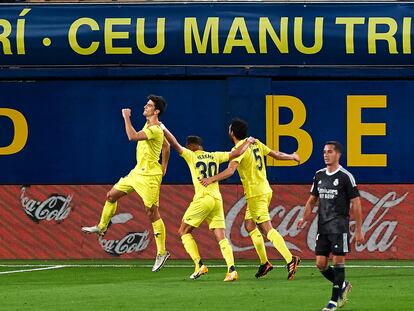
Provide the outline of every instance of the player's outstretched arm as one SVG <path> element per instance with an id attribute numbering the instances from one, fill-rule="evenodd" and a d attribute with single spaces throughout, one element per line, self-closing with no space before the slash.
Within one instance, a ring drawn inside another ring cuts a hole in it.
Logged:
<path id="1" fill-rule="evenodd" d="M 130 118 L 131 116 L 131 109 L 127 108 L 128 109 L 122 109 L 122 115 L 124 119 L 126 133 L 130 141 L 137 141 L 144 140 L 148 139 L 148 138 L 144 131 L 141 131 L 137 132 L 132 125 Z"/>
<path id="2" fill-rule="evenodd" d="M 162 166 L 163 176 L 166 174 L 169 160 L 170 156 L 170 146 L 169 142 L 165 139 L 164 139 L 162 147 Z"/>
<path id="3" fill-rule="evenodd" d="M 163 123 L 160 123 L 160 127 L 163 129 L 165 137 L 167 140 L 176 151 L 180 154 L 184 153 L 183 152 L 183 148 L 178 142 L 174 135 L 167 129 Z"/>
<path id="4" fill-rule="evenodd" d="M 208 178 L 204 178 L 200 180 L 201 184 L 202 184 L 205 186 L 207 186 L 212 183 L 218 181 L 225 179 L 226 179 L 232 176 L 236 170 L 239 164 L 239 163 L 235 161 L 231 161 L 233 162 L 230 162 L 227 168 L 223 171 L 218 174 Z"/>
<path id="5" fill-rule="evenodd" d="M 361 243 L 365 242 L 364 241 L 364 235 L 362 229 L 362 211 L 360 197 L 357 197 L 353 199 L 352 198 L 351 203 L 356 225 L 355 230 L 355 234 L 356 242 Z"/>
<path id="6" fill-rule="evenodd" d="M 300 163 L 300 159 L 299 155 L 295 152 L 291 154 L 288 154 L 283 152 L 271 150 L 269 154 L 268 155 L 275 159 L 280 160 L 293 160 L 297 162 L 298 164 Z"/>
<path id="7" fill-rule="evenodd" d="M 229 157 L 229 161 L 230 161 L 238 157 L 244 153 L 251 144 L 255 142 L 255 138 L 253 137 L 248 137 L 244 142 L 244 143 L 234 150 L 230 152 Z"/>
<path id="8" fill-rule="evenodd" d="M 313 196 L 315 195 L 310 195 L 305 205 L 305 209 L 303 217 L 298 221 L 298 228 L 302 228 L 305 226 L 306 222 L 309 218 L 311 214 L 313 206 L 315 205 L 317 201 L 317 197 Z"/>

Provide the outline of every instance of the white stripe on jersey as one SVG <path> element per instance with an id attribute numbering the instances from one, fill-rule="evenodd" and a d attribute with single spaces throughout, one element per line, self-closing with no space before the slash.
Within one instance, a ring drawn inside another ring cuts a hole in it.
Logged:
<path id="1" fill-rule="evenodd" d="M 321 169 L 317 171 L 316 171 L 315 176 L 316 178 L 316 174 L 320 172 L 326 171 L 328 169 L 326 167 Z M 312 194 L 314 186 L 314 182 L 312 182 L 312 185 L 310 191 Z"/>
<path id="2" fill-rule="evenodd" d="M 326 171 L 326 175 L 331 176 L 335 174 L 340 171 L 341 167 L 340 165 L 336 170 L 332 172 Z"/>
<path id="3" fill-rule="evenodd" d="M 356 187 L 357 185 L 355 179 L 352 174 L 341 166 L 340 169 L 343 172 L 348 175 L 349 178 L 353 187 Z"/>

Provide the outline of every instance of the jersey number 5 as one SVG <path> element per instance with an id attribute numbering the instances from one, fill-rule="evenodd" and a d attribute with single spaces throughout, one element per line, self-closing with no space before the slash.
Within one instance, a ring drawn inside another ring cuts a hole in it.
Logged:
<path id="1" fill-rule="evenodd" d="M 255 148 L 252 150 L 256 161 L 256 165 L 258 169 L 258 170 L 262 170 L 263 165 L 263 161 L 262 158 L 259 153 L 259 149 L 257 148 Z"/>
<path id="2" fill-rule="evenodd" d="M 218 168 L 215 162 L 210 162 L 207 164 L 203 162 L 197 162 L 196 165 L 196 167 L 199 171 L 202 176 L 202 178 L 206 178 L 211 177 L 217 174 L 218 172 Z"/>

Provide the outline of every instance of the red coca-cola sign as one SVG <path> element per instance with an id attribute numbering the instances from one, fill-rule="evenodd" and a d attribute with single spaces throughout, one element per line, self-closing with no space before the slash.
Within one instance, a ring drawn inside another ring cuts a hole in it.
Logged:
<path id="1" fill-rule="evenodd" d="M 411 238 L 414 213 L 409 214 L 408 201 L 410 197 L 408 189 L 402 189 L 403 186 L 361 186 L 361 194 L 363 213 L 363 223 L 362 227 L 365 237 L 365 244 L 356 244 L 354 233 L 355 221 L 350 221 L 351 243 L 351 251 L 350 258 L 414 258 L 414 248 L 407 248 L 405 241 Z M 312 257 L 315 247 L 315 239 L 317 231 L 317 205 L 313 209 L 312 219 L 308 221 L 302 230 L 297 225 L 304 212 L 304 204 L 309 194 L 305 190 L 309 188 L 305 186 L 275 186 L 274 195 L 269 210 L 273 224 L 284 238 L 291 251 L 300 255 L 305 258 Z M 244 226 L 243 218 L 245 206 L 245 198 L 240 198 L 226 213 L 227 234 L 231 239 L 234 251 L 243 254 L 243 258 L 251 258 L 253 247 Z M 406 222 L 404 218 L 407 214 L 411 216 L 410 221 Z M 273 252 L 270 242 L 266 242 L 269 251 Z M 382 187 L 385 191 L 379 192 Z"/>
<path id="2" fill-rule="evenodd" d="M 140 199 L 135 193 L 119 200 L 117 213 L 113 219 L 113 224 L 103 238 L 84 234 L 79 230 L 83 226 L 96 224 L 99 220 L 103 202 L 111 185 L 35 186 L 28 188 L 16 186 L 0 186 L 0 214 L 3 224 L 0 228 L 0 259 L 29 258 L 43 259 L 88 258 L 155 258 L 156 249 L 151 226 Z M 360 245 L 355 243 L 354 234 L 354 222 L 351 220 L 351 252 L 347 258 L 368 259 L 414 259 L 414 248 L 411 243 L 414 232 L 414 211 L 411 207 L 414 203 L 414 185 L 359 185 L 362 202 L 365 243 Z M 317 225 L 317 206 L 313 210 L 313 215 L 304 228 L 298 229 L 297 224 L 303 213 L 305 203 L 309 195 L 309 185 L 281 185 L 272 187 L 274 191 L 269 210 L 274 227 L 281 233 L 292 252 L 304 258 L 314 258 L 314 250 Z M 174 258 L 188 259 L 177 232 L 183 215 L 193 196 L 193 187 L 189 185 L 163 185 L 161 190 L 160 211 L 167 228 L 167 248 Z M 235 258 L 257 258 L 249 236 L 244 227 L 245 202 L 242 187 L 238 185 L 221 186 L 226 217 L 226 233 L 233 247 Z M 193 233 L 204 259 L 221 258 L 221 252 L 212 234 L 205 224 Z M 267 242 L 268 258 L 282 258 L 275 249 Z"/>

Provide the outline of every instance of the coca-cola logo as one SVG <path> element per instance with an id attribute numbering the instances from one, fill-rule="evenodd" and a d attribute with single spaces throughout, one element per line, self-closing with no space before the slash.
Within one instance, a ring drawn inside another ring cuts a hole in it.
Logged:
<path id="1" fill-rule="evenodd" d="M 26 193 L 27 190 L 26 187 L 22 187 L 20 196 L 21 202 L 22 207 L 25 213 L 30 219 L 36 223 L 38 223 L 43 220 L 61 222 L 68 217 L 71 210 L 70 204 L 72 200 L 73 195 L 50 194 L 48 198 L 42 201 L 34 199 L 29 198 Z"/>
<path id="2" fill-rule="evenodd" d="M 119 239 L 107 239 L 103 237 L 99 237 L 98 241 L 104 251 L 113 256 L 120 256 L 124 254 L 127 254 L 140 252 L 146 249 L 150 241 L 149 238 L 149 231 L 145 230 L 144 232 L 129 232 L 123 237 Z M 113 216 L 110 222 L 110 226 L 126 223 L 134 217 L 128 213 L 122 213 Z"/>
<path id="3" fill-rule="evenodd" d="M 365 210 L 370 209 L 363 221 L 362 226 L 362 230 L 365 236 L 365 244 L 353 244 L 356 252 L 360 252 L 365 251 L 372 252 L 376 251 L 383 252 L 387 251 L 395 242 L 398 237 L 395 232 L 398 225 L 398 220 L 388 220 L 384 219 L 391 209 L 397 207 L 400 203 L 404 201 L 408 194 L 407 192 L 398 198 L 396 192 L 389 192 L 380 198 L 370 193 L 364 191 L 360 191 L 361 197 L 370 203 L 372 207 L 364 206 Z M 284 238 L 289 249 L 299 252 L 305 251 L 294 241 L 303 230 L 307 230 L 306 235 L 306 244 L 309 250 L 314 251 L 318 220 L 317 213 L 318 208 L 316 205 L 312 211 L 313 219 L 302 228 L 298 228 L 298 222 L 303 216 L 304 210 L 304 206 L 296 206 L 288 210 L 284 206 L 280 205 L 270 209 L 269 214 L 274 223 L 279 223 L 277 230 Z M 230 239 L 234 252 L 242 252 L 254 249 L 243 221 L 239 229 L 234 228 L 237 218 L 246 204 L 244 196 L 232 206 L 226 217 L 226 234 Z M 237 241 L 241 239 L 231 239 L 232 232 L 244 238 L 249 239 L 247 246 L 233 244 L 233 241 Z M 350 226 L 351 244 L 355 239 L 355 221 L 351 221 Z M 266 242 L 266 246 L 272 246 L 271 242 Z"/>
<path id="4" fill-rule="evenodd" d="M 104 251 L 111 255 L 115 256 L 119 256 L 123 254 L 127 254 L 135 252 L 140 252 L 147 248 L 149 243 L 148 234 L 150 233 L 146 229 L 143 233 L 135 232 L 130 232 L 125 236 L 121 239 L 117 240 L 108 240 L 101 237 L 99 238 L 99 242 Z"/>

